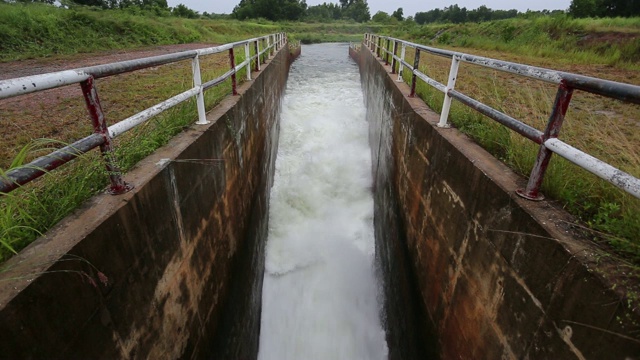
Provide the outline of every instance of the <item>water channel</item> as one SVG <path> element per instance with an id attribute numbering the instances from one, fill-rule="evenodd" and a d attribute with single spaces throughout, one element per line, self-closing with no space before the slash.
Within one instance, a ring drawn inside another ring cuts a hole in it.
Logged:
<path id="1" fill-rule="evenodd" d="M 348 56 L 347 44 L 320 44 L 303 47 L 301 56 L 292 66 L 283 103 L 279 145 L 274 183 L 271 193 L 268 239 L 266 253 L 266 269 L 264 277 L 259 360 L 313 359 L 385 359 L 388 352 L 380 319 L 381 297 L 373 265 L 374 252 L 373 207 L 370 151 L 365 111 L 357 66 Z"/>

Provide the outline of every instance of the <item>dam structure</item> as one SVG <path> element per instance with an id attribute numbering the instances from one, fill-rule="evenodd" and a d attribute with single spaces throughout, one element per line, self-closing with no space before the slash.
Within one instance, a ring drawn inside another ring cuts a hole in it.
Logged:
<path id="1" fill-rule="evenodd" d="M 109 171 L 111 186 L 11 259 L 0 273 L 0 358 L 199 359 L 640 359 L 639 310 L 625 306 L 628 295 L 601 276 L 590 254 L 592 246 L 562 224 L 572 216 L 537 197 L 535 182 L 518 175 L 447 123 L 446 117 L 432 111 L 415 94 L 415 81 L 427 81 L 453 99 L 470 104 L 552 150 L 572 154 L 555 136 L 516 124 L 455 92 L 455 75 L 445 86 L 422 76 L 418 64 L 405 61 L 405 46 L 418 52 L 432 50 L 391 38 L 366 34 L 362 44 L 325 44 L 292 46 L 283 32 L 210 48 L 50 74 L 0 81 L 0 99 L 70 84 L 81 85 L 96 132 L 49 157 L 35 159 L 32 168 L 13 171 L 0 184 L 5 194 L 97 147 L 108 156 L 112 139 L 185 100 L 196 103 L 195 123 L 125 174 Z M 193 88 L 119 122 L 106 125 L 93 79 L 184 60 L 192 61 Z M 206 81 L 200 78 L 200 58 L 215 53 L 229 54 L 229 70 L 219 78 Z M 209 112 L 204 112 L 203 92 L 231 80 L 233 93 Z M 606 83 L 620 96 L 640 102 L 638 86 Z M 634 192 L 635 180 L 618 173 L 619 187 Z M 486 58 L 485 65 L 521 69 L 517 66 Z M 413 74 L 409 84 L 397 80 L 401 69 Z M 455 53 L 452 61 L 473 61 L 468 55 Z M 242 69 L 247 81 L 235 83 Z M 573 84 L 566 73 L 561 86 Z M 105 155 L 108 170 L 116 169 Z"/>

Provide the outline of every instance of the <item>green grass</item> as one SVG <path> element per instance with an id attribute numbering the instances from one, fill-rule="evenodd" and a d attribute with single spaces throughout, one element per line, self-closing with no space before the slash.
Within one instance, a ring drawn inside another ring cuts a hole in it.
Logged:
<path id="1" fill-rule="evenodd" d="M 404 25 L 386 33 L 393 36 L 435 46 L 450 46 L 510 53 L 534 57 L 552 59 L 567 63 L 598 64 L 606 64 L 640 71 L 640 18 L 592 19 L 575 19 L 565 16 L 546 16 L 531 19 L 519 18 L 480 23 L 454 24 L 439 24 L 419 26 Z"/>
<path id="2" fill-rule="evenodd" d="M 207 42 L 224 43 L 271 33 L 277 31 L 277 26 L 270 24 L 243 23 L 231 20 L 218 21 L 169 17 L 155 17 L 136 14 L 121 10 L 101 10 L 83 7 L 75 7 L 71 9 L 64 9 L 40 3 L 22 4 L 14 4 L 0 3 L 0 61 L 4 61 L 91 52 L 105 50 L 138 48 L 142 46 L 198 42 Z"/>
<path id="3" fill-rule="evenodd" d="M 70 10 L 39 3 L 21 3 L 9 4 L 0 2 L 0 62 L 5 61 L 92 52 L 116 49 L 131 49 L 146 46 L 198 42 L 226 43 L 285 30 L 293 40 L 300 40 L 304 43 L 355 41 L 360 40 L 363 33 L 379 31 L 389 26 L 374 24 L 364 24 L 342 21 L 327 24 L 319 23 L 302 23 L 290 22 L 276 23 L 265 20 L 260 20 L 253 22 L 243 22 L 232 20 L 189 19 L 173 17 L 161 17 L 134 13 L 124 10 L 105 10 L 86 7 L 74 7 Z"/>

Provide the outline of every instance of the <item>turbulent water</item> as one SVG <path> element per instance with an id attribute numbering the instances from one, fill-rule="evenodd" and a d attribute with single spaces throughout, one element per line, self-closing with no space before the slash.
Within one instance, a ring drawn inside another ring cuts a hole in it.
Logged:
<path id="1" fill-rule="evenodd" d="M 274 183 L 271 193 L 269 231 L 266 253 L 266 270 L 264 278 L 259 360 L 363 359 L 370 360 L 387 358 L 387 348 L 380 320 L 379 286 L 373 269 L 374 247 L 371 163 L 364 106 L 357 67 L 348 57 L 348 46 L 344 44 L 322 44 L 303 47 L 301 56 L 292 66 L 285 95 L 281 117 L 281 128 Z"/>

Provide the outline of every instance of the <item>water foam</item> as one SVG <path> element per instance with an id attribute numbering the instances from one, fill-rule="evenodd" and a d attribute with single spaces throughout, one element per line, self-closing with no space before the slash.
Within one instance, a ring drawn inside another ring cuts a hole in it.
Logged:
<path id="1" fill-rule="evenodd" d="M 266 253 L 266 270 L 264 279 L 259 360 L 313 359 L 387 359 L 385 336 L 380 323 L 380 309 L 378 284 L 373 267 L 374 248 L 371 162 L 364 108 L 357 67 L 349 60 L 346 44 L 322 44 L 304 47 L 301 58 L 293 64 L 283 104 L 280 138 L 274 183 L 271 193 L 269 232 Z"/>

